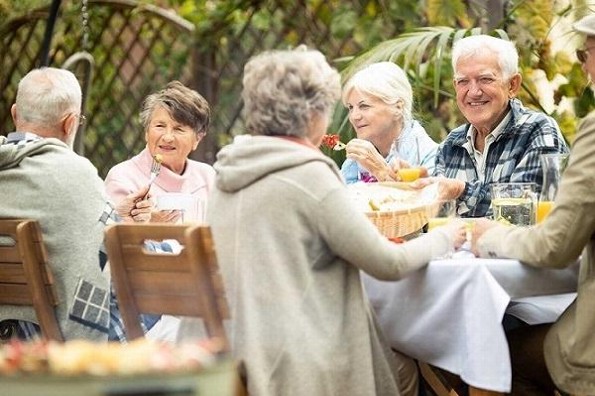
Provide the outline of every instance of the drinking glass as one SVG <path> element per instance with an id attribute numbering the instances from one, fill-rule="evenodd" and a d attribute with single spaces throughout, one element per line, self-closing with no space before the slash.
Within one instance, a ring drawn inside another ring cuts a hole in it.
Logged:
<path id="1" fill-rule="evenodd" d="M 545 219 L 552 209 L 553 205 L 558 189 L 562 173 L 565 168 L 568 158 L 568 154 L 541 154 L 540 159 L 543 174 L 542 187 L 536 210 L 536 223 L 539 223 Z"/>
<path id="2" fill-rule="evenodd" d="M 437 200 L 427 205 L 428 231 L 446 224 L 451 220 L 456 217 L 456 211 L 457 205 L 456 200 Z M 451 258 L 454 253 L 454 247 L 451 246 L 448 252 L 436 258 L 442 259 Z"/>
<path id="3" fill-rule="evenodd" d="M 405 161 L 409 164 L 410 168 L 400 168 L 398 172 L 401 181 L 410 182 L 417 180 L 421 175 L 421 165 L 418 137 L 399 137 L 395 145 L 395 158 L 397 158 Z"/>
<path id="4" fill-rule="evenodd" d="M 493 212 L 493 219 L 506 224 L 524 226 L 532 225 L 535 221 L 536 196 L 534 183 L 495 183 L 490 186 L 491 194 L 491 204 Z"/>

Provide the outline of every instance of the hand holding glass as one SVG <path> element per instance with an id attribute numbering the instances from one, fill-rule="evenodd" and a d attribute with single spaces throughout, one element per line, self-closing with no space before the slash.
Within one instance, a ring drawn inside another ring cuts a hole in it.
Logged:
<path id="1" fill-rule="evenodd" d="M 163 219 L 170 219 L 171 222 L 178 223 L 184 223 L 185 219 L 185 214 L 190 211 L 194 203 L 194 199 L 190 194 L 178 193 L 167 193 L 156 197 L 156 208 L 158 211 L 171 212 L 171 217 L 164 213 Z"/>

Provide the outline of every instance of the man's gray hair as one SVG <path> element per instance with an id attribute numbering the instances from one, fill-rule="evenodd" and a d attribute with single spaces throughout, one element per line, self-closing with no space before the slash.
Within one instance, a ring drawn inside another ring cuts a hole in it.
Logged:
<path id="1" fill-rule="evenodd" d="M 461 58 L 465 58 L 481 54 L 496 54 L 504 79 L 507 80 L 519 72 L 518 62 L 519 58 L 517 50 L 514 44 L 507 40 L 487 35 L 473 35 L 461 39 L 455 42 L 452 51 L 452 66 L 454 73 L 454 77 L 457 78 L 457 72 L 456 65 Z"/>
<path id="2" fill-rule="evenodd" d="M 50 67 L 46 67 L 32 70 L 22 78 L 18 85 L 18 89 L 15 103 L 19 120 L 44 126 L 56 126 L 70 113 L 80 114 L 82 95 L 80 84 L 74 74 L 67 70 Z"/>

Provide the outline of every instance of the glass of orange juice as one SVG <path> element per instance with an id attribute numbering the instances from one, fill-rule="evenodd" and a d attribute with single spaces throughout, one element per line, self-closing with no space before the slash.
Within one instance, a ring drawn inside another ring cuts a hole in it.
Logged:
<path id="1" fill-rule="evenodd" d="M 405 162 L 408 166 L 401 166 L 398 170 L 398 175 L 401 181 L 408 182 L 414 181 L 420 178 L 421 174 L 420 152 L 418 138 L 414 136 L 399 136 L 395 142 L 393 149 L 394 156 L 400 160 Z"/>
<path id="2" fill-rule="evenodd" d="M 427 205 L 428 231 L 432 229 L 446 224 L 450 220 L 456 217 L 456 200 L 437 200 Z"/>
<path id="3" fill-rule="evenodd" d="M 549 214 L 553 208 L 555 197 L 557 193 L 563 172 L 568 160 L 568 154 L 542 154 L 540 157 L 543 175 L 542 186 L 537 207 L 535 219 L 536 223 L 542 222 Z"/>
<path id="4" fill-rule="evenodd" d="M 417 167 L 413 167 L 415 168 L 401 168 L 398 170 L 398 174 L 401 180 L 402 181 L 407 182 L 411 182 L 416 180 L 420 178 L 421 172 L 421 168 Z"/>
<path id="5" fill-rule="evenodd" d="M 545 201 L 541 200 L 537 202 L 536 219 L 536 223 L 540 223 L 541 222 L 548 216 L 551 211 L 553 207 L 554 202 L 552 201 Z"/>
<path id="6" fill-rule="evenodd" d="M 456 217 L 456 211 L 457 205 L 456 200 L 437 200 L 427 205 L 428 229 L 429 231 L 438 227 L 443 226 Z M 446 259 L 451 258 L 455 251 L 452 245 L 446 253 L 436 257 L 439 259 Z"/>

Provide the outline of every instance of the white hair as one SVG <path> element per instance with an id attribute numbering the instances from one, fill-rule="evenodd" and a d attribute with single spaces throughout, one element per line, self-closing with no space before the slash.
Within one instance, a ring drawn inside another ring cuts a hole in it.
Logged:
<path id="1" fill-rule="evenodd" d="M 519 56 L 514 43 L 503 39 L 487 35 L 474 35 L 460 39 L 454 43 L 452 51 L 452 66 L 456 79 L 457 75 L 457 71 L 456 67 L 458 62 L 461 58 L 466 58 L 482 54 L 496 54 L 504 79 L 507 80 L 519 72 L 518 61 L 519 63 Z"/>
<path id="2" fill-rule="evenodd" d="M 397 65 L 391 62 L 379 62 L 367 66 L 355 73 L 344 85 L 342 95 L 342 102 L 347 107 L 347 98 L 354 89 L 360 92 L 380 99 L 389 106 L 394 106 L 398 101 L 403 101 L 403 116 L 404 120 L 412 120 L 412 110 L 413 94 L 411 85 L 404 71 Z"/>
<path id="3" fill-rule="evenodd" d="M 74 74 L 67 70 L 49 67 L 32 70 L 22 78 L 18 85 L 18 89 L 15 103 L 18 116 L 23 121 L 44 126 L 51 125 L 57 125 L 68 113 L 80 113 L 82 96 L 80 85 Z"/>

